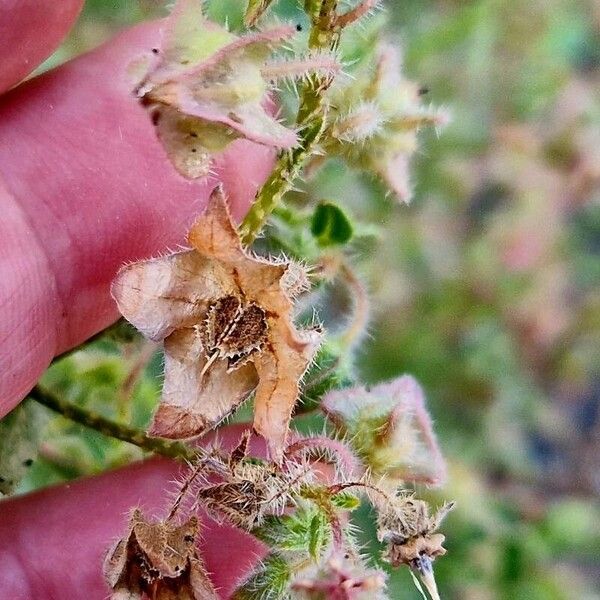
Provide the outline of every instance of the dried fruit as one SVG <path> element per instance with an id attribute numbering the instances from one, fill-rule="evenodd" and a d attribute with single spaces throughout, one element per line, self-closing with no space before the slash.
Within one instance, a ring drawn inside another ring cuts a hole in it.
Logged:
<path id="1" fill-rule="evenodd" d="M 128 265 L 121 270 L 113 283 L 112 292 L 122 314 L 147 337 L 156 341 L 164 340 L 165 358 L 165 378 L 161 403 L 156 412 L 149 432 L 155 435 L 177 439 L 197 436 L 214 427 L 234 410 L 256 389 L 254 429 L 266 438 L 273 459 L 281 459 L 292 411 L 298 395 L 299 382 L 317 347 L 321 338 L 319 329 L 297 330 L 292 321 L 293 295 L 306 286 L 298 286 L 298 265 L 251 256 L 243 248 L 228 211 L 222 191 L 219 187 L 213 192 L 206 211 L 193 226 L 188 237 L 193 250 Z"/>
<path id="2" fill-rule="evenodd" d="M 198 519 L 194 516 L 181 525 L 174 524 L 168 521 L 153 523 L 146 520 L 139 509 L 135 509 L 132 515 L 128 534 L 109 551 L 104 564 L 104 575 L 112 591 L 111 600 L 141 600 L 144 594 L 156 600 L 173 600 L 177 598 L 192 600 L 217 600 L 218 596 L 213 587 L 197 554 L 195 545 L 198 532 Z"/>
<path id="3" fill-rule="evenodd" d="M 434 600 L 439 598 L 433 572 L 432 562 L 436 557 L 444 555 L 447 551 L 443 547 L 444 535 L 436 532 L 442 521 L 454 506 L 453 502 L 442 506 L 434 515 L 430 515 L 429 505 L 424 501 L 409 495 L 399 495 L 394 498 L 392 502 L 380 507 L 378 518 L 378 540 L 387 543 L 387 548 L 383 558 L 395 567 L 407 564 L 412 570 L 417 572 Z"/>
<path id="4" fill-rule="evenodd" d="M 198 501 L 217 518 L 223 517 L 240 528 L 250 531 L 261 524 L 265 516 L 279 514 L 292 502 L 292 495 L 305 483 L 311 480 L 311 471 L 304 464 L 287 462 L 284 470 L 276 466 L 258 461 L 245 461 L 249 438 L 246 434 L 236 449 L 232 452 L 229 462 L 227 472 L 218 482 L 203 486 L 197 492 Z"/>

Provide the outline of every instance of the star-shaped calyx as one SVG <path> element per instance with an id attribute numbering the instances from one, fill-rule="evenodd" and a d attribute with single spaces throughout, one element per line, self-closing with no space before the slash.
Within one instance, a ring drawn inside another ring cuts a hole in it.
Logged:
<path id="1" fill-rule="evenodd" d="M 196 551 L 196 541 L 199 525 L 197 517 L 193 516 L 185 523 L 175 524 L 168 521 L 160 522 L 151 522 L 146 520 L 139 509 L 135 509 L 131 517 L 128 532 L 107 554 L 104 564 L 104 576 L 112 591 L 110 600 L 136 600 L 149 597 L 159 600 L 172 600 L 176 598 L 191 600 L 217 600 L 218 596 L 207 575 L 203 564 Z"/>
<path id="2" fill-rule="evenodd" d="M 400 201 L 409 202 L 411 195 L 409 164 L 412 156 L 418 148 L 417 134 L 420 128 L 427 125 L 441 128 L 447 123 L 448 117 L 443 111 L 424 105 L 422 96 L 425 90 L 402 76 L 400 52 L 394 45 L 381 43 L 377 48 L 374 61 L 358 72 L 352 84 L 332 90 L 330 123 L 322 141 L 327 153 L 341 155 L 354 167 L 370 172 L 380 177 Z"/>
<path id="3" fill-rule="evenodd" d="M 337 70 L 339 65 L 333 57 L 319 56 L 299 61 L 271 62 L 270 58 L 274 50 L 296 33 L 294 26 L 283 25 L 239 37 L 209 21 L 202 15 L 202 0 L 178 0 L 164 24 L 162 44 L 150 54 L 135 61 L 130 70 L 135 79 L 135 91 L 150 112 L 159 138 L 174 166 L 183 176 L 192 179 L 205 176 L 210 173 L 212 157 L 222 151 L 235 139 L 242 138 L 277 148 L 288 148 L 297 144 L 296 132 L 282 125 L 268 108 L 269 95 L 278 79 L 301 76 L 311 72 Z"/>
<path id="4" fill-rule="evenodd" d="M 394 498 L 393 502 L 379 510 L 377 525 L 377 536 L 379 540 L 388 544 L 383 558 L 394 567 L 405 565 L 418 574 L 433 600 L 439 600 L 439 595 L 433 571 L 433 562 L 438 556 L 442 556 L 447 552 L 443 545 L 445 537 L 436 531 L 446 516 L 454 507 L 454 503 L 448 503 L 442 506 L 432 516 L 429 505 L 425 502 L 409 495 L 399 495 Z"/>
<path id="5" fill-rule="evenodd" d="M 147 337 L 156 341 L 164 340 L 165 372 L 162 400 L 154 416 L 150 434 L 177 439 L 195 437 L 214 427 L 255 390 L 254 429 L 266 439 L 273 458 L 280 460 L 284 448 L 291 414 L 298 395 L 299 382 L 313 356 L 321 337 L 318 329 L 298 330 L 292 322 L 293 300 L 296 294 L 308 288 L 307 278 L 298 264 L 279 261 L 275 262 L 250 255 L 243 247 L 232 221 L 221 189 L 217 188 L 212 194 L 205 212 L 191 228 L 188 238 L 192 250 L 128 265 L 119 272 L 112 286 L 112 293 L 123 316 Z"/>

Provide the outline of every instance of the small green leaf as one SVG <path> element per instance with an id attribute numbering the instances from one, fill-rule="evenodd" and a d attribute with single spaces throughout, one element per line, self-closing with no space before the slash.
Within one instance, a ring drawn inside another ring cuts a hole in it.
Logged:
<path id="1" fill-rule="evenodd" d="M 281 600 L 286 597 L 291 577 L 290 567 L 285 559 L 281 556 L 277 554 L 270 554 L 263 562 L 263 568 L 250 578 L 233 596 L 233 600 Z"/>
<path id="2" fill-rule="evenodd" d="M 319 560 L 322 548 L 323 548 L 326 536 L 326 522 L 321 512 L 315 514 L 311 521 L 309 529 L 309 554 L 315 561 Z"/>
<path id="3" fill-rule="evenodd" d="M 359 498 L 353 494 L 346 492 L 341 492 L 331 497 L 332 503 L 338 508 L 346 510 L 352 511 L 356 509 L 360 506 L 361 502 Z"/>
<path id="4" fill-rule="evenodd" d="M 349 366 L 340 355 L 340 351 L 331 344 L 331 341 L 326 341 L 319 349 L 305 377 L 304 392 L 304 407 L 306 411 L 319 407 L 320 400 L 325 393 L 331 390 L 352 385 L 352 379 Z"/>
<path id="5" fill-rule="evenodd" d="M 347 215 L 336 205 L 330 202 L 322 202 L 316 208 L 312 218 L 311 227 L 311 232 L 321 246 L 341 245 L 346 243 L 352 238 L 353 232 L 353 227 Z"/>

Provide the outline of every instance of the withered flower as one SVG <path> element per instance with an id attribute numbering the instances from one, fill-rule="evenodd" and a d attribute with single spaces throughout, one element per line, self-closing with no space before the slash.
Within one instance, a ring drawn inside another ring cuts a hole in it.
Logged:
<path id="1" fill-rule="evenodd" d="M 185 177 L 196 178 L 208 175 L 212 156 L 224 150 L 229 143 L 240 137 L 278 148 L 289 148 L 297 143 L 296 132 L 282 125 L 265 107 L 275 80 L 322 70 L 335 70 L 339 67 L 333 58 L 316 57 L 312 60 L 272 63 L 269 59 L 274 49 L 295 34 L 295 28 L 286 25 L 239 37 L 207 20 L 203 15 L 201 0 L 178 0 L 164 25 L 162 46 L 138 61 L 130 68 L 137 82 L 136 91 L 151 113 L 159 137 L 175 168 Z"/>
<path id="2" fill-rule="evenodd" d="M 154 600 L 217 600 L 218 596 L 215 591 L 196 552 L 195 544 L 199 525 L 196 517 L 192 517 L 185 523 L 177 525 L 168 521 L 153 523 L 146 521 L 140 510 L 136 509 L 132 515 L 127 536 L 119 541 L 109 552 L 104 563 L 104 577 L 112 590 L 111 600 L 132 600 L 141 599 L 145 594 Z"/>
<path id="3" fill-rule="evenodd" d="M 251 531 L 262 523 L 265 516 L 269 514 L 280 514 L 292 501 L 292 493 L 311 478 L 311 472 L 304 464 L 287 462 L 284 469 L 259 461 L 245 461 L 249 437 L 245 435 L 230 457 L 227 472 L 219 481 L 202 487 L 196 492 L 199 503 L 217 519 L 225 518 L 233 524 L 247 531 Z"/>
<path id="4" fill-rule="evenodd" d="M 353 561 L 338 554 L 334 554 L 321 567 L 314 569 L 312 573 L 301 573 L 292 584 L 292 590 L 298 596 L 311 600 L 383 600 L 385 596 L 385 574 L 378 570 L 368 569 L 357 560 Z"/>
<path id="5" fill-rule="evenodd" d="M 356 80 L 350 85 L 332 90 L 332 108 L 330 124 L 324 137 L 324 144 L 327 152 L 343 156 L 352 166 L 378 175 L 401 202 L 409 202 L 411 195 L 409 167 L 410 159 L 417 149 L 417 132 L 423 126 L 429 125 L 439 128 L 446 124 L 448 117 L 444 112 L 424 105 L 420 87 L 402 76 L 399 49 L 390 44 L 381 44 L 377 47 L 374 67 L 370 64 L 356 75 Z"/>
<path id="6" fill-rule="evenodd" d="M 394 498 L 393 502 L 380 507 L 378 518 L 378 540 L 387 543 L 387 548 L 384 557 L 392 566 L 406 565 L 418 573 L 433 599 L 439 598 L 433 572 L 432 562 L 436 557 L 444 555 L 446 551 L 443 545 L 445 535 L 436 532 L 443 520 L 453 507 L 455 503 L 448 503 L 442 506 L 434 515 L 430 515 L 429 505 L 424 501 L 409 495 L 399 495 Z"/>
<path id="7" fill-rule="evenodd" d="M 221 189 L 217 188 L 212 194 L 205 212 L 191 228 L 188 238 L 193 250 L 131 264 L 121 270 L 113 283 L 112 293 L 122 314 L 147 337 L 156 341 L 164 340 L 165 376 L 161 403 L 154 416 L 150 431 L 153 435 L 178 439 L 199 436 L 214 427 L 234 410 L 256 389 L 254 429 L 266 439 L 273 459 L 281 459 L 292 411 L 298 395 L 299 383 L 320 341 L 320 333 L 317 329 L 297 330 L 292 322 L 293 296 L 308 285 L 297 264 L 271 261 L 253 256 L 244 250 L 232 221 Z"/>

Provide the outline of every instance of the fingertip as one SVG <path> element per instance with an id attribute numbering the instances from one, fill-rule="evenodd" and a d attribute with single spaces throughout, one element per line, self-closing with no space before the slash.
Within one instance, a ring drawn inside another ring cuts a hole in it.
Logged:
<path id="1" fill-rule="evenodd" d="M 18 0 L 0 0 L 0 65 L 0 93 L 13 86 L 29 74 L 45 59 L 52 53 L 64 38 L 79 14 L 83 5 L 83 0 Z"/>

